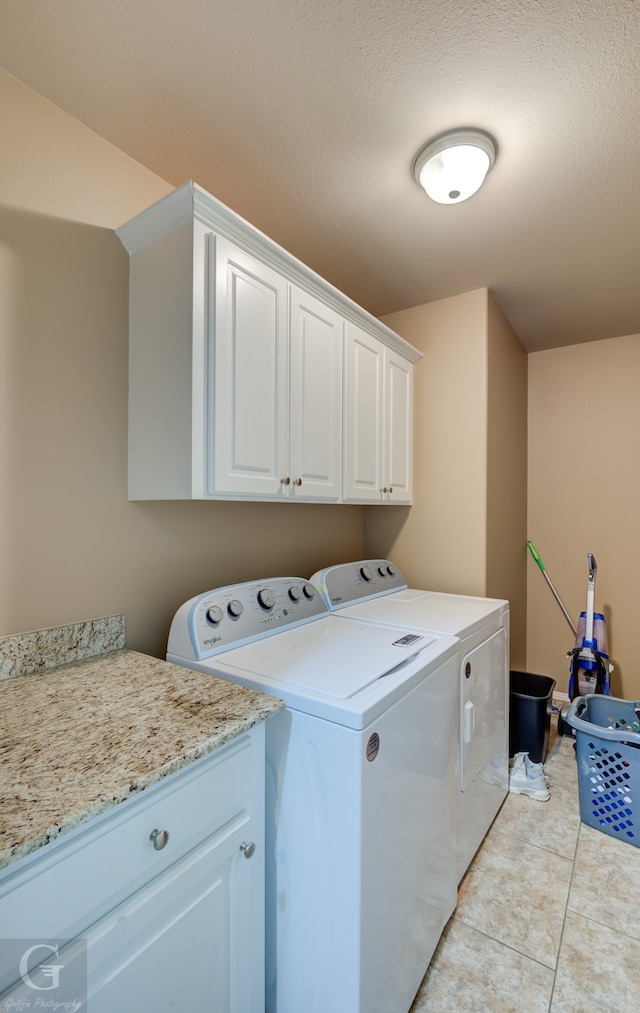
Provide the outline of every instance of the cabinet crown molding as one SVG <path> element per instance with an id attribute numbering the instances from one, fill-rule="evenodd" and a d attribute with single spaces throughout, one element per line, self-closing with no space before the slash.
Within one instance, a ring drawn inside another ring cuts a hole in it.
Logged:
<path id="1" fill-rule="evenodd" d="M 343 316 L 414 363 L 423 357 L 421 352 L 256 228 L 193 181 L 189 181 L 139 214 L 116 230 L 116 234 L 130 255 L 184 224 L 198 222 L 241 247 L 275 269 L 291 283 L 303 287 Z"/>

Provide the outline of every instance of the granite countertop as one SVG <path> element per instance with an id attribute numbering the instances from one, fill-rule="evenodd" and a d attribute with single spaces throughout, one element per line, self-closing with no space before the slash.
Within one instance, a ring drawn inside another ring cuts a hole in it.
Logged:
<path id="1" fill-rule="evenodd" d="M 220 746 L 285 707 L 281 700 L 130 650 L 118 649 L 79 661 L 5 678 L 0 683 L 3 711 L 0 761 L 3 774 L 0 792 L 0 869 Z"/>

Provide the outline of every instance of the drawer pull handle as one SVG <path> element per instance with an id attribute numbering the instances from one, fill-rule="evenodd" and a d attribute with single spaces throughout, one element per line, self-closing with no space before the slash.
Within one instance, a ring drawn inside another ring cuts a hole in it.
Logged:
<path id="1" fill-rule="evenodd" d="M 243 852 L 246 859 L 250 859 L 254 855 L 255 851 L 255 842 L 242 842 L 239 850 Z"/>
<path id="2" fill-rule="evenodd" d="M 161 831 L 156 828 L 151 833 L 149 839 L 153 844 L 154 849 L 157 851 L 161 851 L 166 845 L 169 839 L 169 835 L 168 831 L 164 830 Z"/>

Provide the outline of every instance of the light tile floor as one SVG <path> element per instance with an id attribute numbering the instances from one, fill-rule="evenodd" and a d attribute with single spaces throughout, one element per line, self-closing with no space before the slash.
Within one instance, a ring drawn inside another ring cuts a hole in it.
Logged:
<path id="1" fill-rule="evenodd" d="M 509 794 L 460 886 L 457 910 L 448 923 L 410 1013 L 632 1013 L 640 1008 L 640 849 L 590 828 L 580 822 L 576 760 L 571 737 L 556 737 L 554 718 L 545 770 L 550 779 L 551 799 L 543 804 L 521 795 Z"/>

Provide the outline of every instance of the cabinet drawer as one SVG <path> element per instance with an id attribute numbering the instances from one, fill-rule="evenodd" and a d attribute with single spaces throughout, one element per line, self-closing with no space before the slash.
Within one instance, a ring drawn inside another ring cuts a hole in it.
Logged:
<path id="1" fill-rule="evenodd" d="M 245 811 L 261 810 L 264 790 L 264 725 L 258 725 L 242 736 L 98 818 L 82 829 L 49 845 L 34 855 L 34 860 L 0 880 L 0 920 L 3 935 L 20 938 L 70 938 L 78 934 L 230 820 Z M 167 844 L 157 851 L 149 837 L 154 830 L 168 832 Z M 9 969 L 0 967 L 0 991 L 6 982 Z"/>

